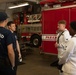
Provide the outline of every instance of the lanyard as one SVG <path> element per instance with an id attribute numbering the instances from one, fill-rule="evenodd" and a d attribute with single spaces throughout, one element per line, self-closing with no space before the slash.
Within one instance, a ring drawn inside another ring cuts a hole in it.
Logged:
<path id="1" fill-rule="evenodd" d="M 60 37 L 64 32 L 65 31 L 61 32 L 62 33 L 58 36 L 57 40 L 57 43 L 59 43 L 59 39 Z"/>

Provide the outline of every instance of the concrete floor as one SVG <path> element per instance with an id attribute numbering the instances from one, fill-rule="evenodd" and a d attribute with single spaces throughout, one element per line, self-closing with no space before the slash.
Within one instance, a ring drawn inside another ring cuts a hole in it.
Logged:
<path id="1" fill-rule="evenodd" d="M 53 55 L 40 55 L 39 50 L 35 48 L 33 50 L 30 50 L 30 53 L 27 51 L 25 54 L 26 56 L 23 58 L 23 61 L 25 64 L 21 65 L 18 66 L 18 71 L 17 71 L 17 75 L 59 75 L 58 70 L 56 67 L 52 67 L 50 65 L 56 59 L 56 56 L 53 56 Z M 28 53 L 27 52 L 28 52 Z M 26 53 L 27 53 L 27 54 Z"/>

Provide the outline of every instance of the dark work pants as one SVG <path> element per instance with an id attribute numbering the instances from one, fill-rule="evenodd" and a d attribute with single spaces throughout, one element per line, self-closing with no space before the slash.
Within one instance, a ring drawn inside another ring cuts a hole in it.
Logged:
<path id="1" fill-rule="evenodd" d="M 18 61 L 18 57 L 15 57 L 15 66 L 13 71 L 12 68 L 12 67 L 8 59 L 7 60 L 5 59 L 0 59 L 0 75 L 16 75 L 17 67 Z"/>
<path id="2" fill-rule="evenodd" d="M 16 50 L 15 55 L 15 66 L 13 71 L 12 68 L 12 67 L 8 58 L 0 58 L 0 75 L 16 75 L 17 68 L 18 62 L 18 52 Z"/>
<path id="3" fill-rule="evenodd" d="M 18 57 L 18 51 L 16 49 L 15 54 L 15 70 L 14 68 L 15 75 L 18 74 L 15 72 L 17 72 L 18 60 L 19 55 Z"/>
<path id="4" fill-rule="evenodd" d="M 12 70 L 12 67 L 8 65 L 5 64 L 7 63 L 0 62 L 0 75 L 15 75 L 15 70 Z"/>

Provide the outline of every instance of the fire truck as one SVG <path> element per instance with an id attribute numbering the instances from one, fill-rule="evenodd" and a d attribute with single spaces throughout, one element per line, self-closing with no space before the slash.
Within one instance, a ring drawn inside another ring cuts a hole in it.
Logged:
<path id="1" fill-rule="evenodd" d="M 40 4 L 32 4 L 34 5 L 31 4 L 23 8 L 24 9 L 22 12 L 18 12 L 14 13 L 14 18 L 13 18 L 15 23 L 17 26 L 17 33 L 21 41 L 22 39 L 23 41 L 24 42 L 29 43 L 27 44 L 33 47 L 37 47 L 41 46 L 42 38 L 42 28 L 41 19 L 41 15 L 40 11 L 41 13 L 41 8 Z"/>
<path id="2" fill-rule="evenodd" d="M 76 19 L 76 4 L 72 1 L 73 2 L 69 2 L 65 3 L 65 2 L 61 4 L 56 4 L 51 8 L 46 9 L 42 11 L 42 52 L 46 54 L 57 54 L 57 50 L 54 45 L 56 40 L 56 36 L 57 24 L 59 20 L 65 20 L 67 23 L 67 27 L 66 25 L 67 29 L 69 29 L 69 25 L 71 21 L 75 21 Z"/>
<path id="3" fill-rule="evenodd" d="M 41 21 L 41 14 L 32 14 L 32 15 L 25 15 L 25 16 L 22 14 L 22 16 L 24 16 L 24 20 L 23 21 L 21 21 L 22 24 L 17 25 L 17 30 L 23 41 L 24 41 L 30 45 L 32 45 L 33 47 L 38 47 L 41 46 L 41 42 L 42 42 L 42 37 L 41 37 L 42 36 L 42 26 L 40 21 Z M 24 22 L 23 21 L 24 21 Z M 23 23 L 22 22 L 23 22 Z"/>
<path id="4" fill-rule="evenodd" d="M 56 34 L 57 28 L 57 24 L 59 20 L 66 20 L 67 24 L 67 26 L 66 26 L 69 31 L 69 26 L 70 22 L 76 20 L 76 6 L 75 2 L 76 3 L 75 1 L 72 1 L 70 2 L 56 3 L 52 5 L 52 6 L 47 9 L 45 9 L 40 13 L 42 14 L 39 14 L 27 15 L 28 18 L 24 20 L 25 22 L 25 24 L 23 25 L 19 25 L 18 28 L 18 32 L 21 33 L 21 37 L 22 37 L 31 43 L 33 43 L 31 44 L 35 47 L 40 47 L 42 53 L 49 54 L 57 54 L 57 50 L 54 45 L 56 41 Z"/>

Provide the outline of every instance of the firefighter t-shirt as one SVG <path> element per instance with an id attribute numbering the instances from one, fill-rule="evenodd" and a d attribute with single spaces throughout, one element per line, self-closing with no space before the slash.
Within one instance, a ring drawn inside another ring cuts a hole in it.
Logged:
<path id="1" fill-rule="evenodd" d="M 11 31 L 10 31 L 7 29 L 3 27 L 0 27 L 0 56 L 3 57 L 7 57 L 8 52 L 7 51 L 7 47 L 9 44 L 13 44 L 13 39 Z"/>

